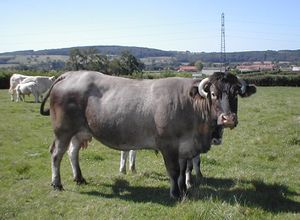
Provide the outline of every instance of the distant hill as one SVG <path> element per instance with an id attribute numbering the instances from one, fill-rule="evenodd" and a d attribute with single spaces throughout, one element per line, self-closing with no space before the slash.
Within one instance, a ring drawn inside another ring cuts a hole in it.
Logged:
<path id="1" fill-rule="evenodd" d="M 175 51 L 166 51 L 157 49 L 141 47 L 117 46 L 87 46 L 83 47 L 75 47 L 81 49 L 86 49 L 92 47 L 97 49 L 99 53 L 105 55 L 116 56 L 120 55 L 124 51 L 128 51 L 136 57 L 140 59 L 159 57 L 167 57 L 171 58 L 177 63 L 190 62 L 194 62 L 198 60 L 208 63 L 213 63 L 220 62 L 220 54 L 216 52 L 212 52 L 208 53 L 204 52 Z M 296 63 L 300 63 L 300 50 L 282 50 L 276 51 L 268 50 L 266 51 L 258 51 L 236 52 L 231 52 L 226 54 L 227 61 L 231 63 L 235 63 L 261 61 L 283 61 Z M 12 52 L 0 53 L 0 64 L 19 63 L 15 57 L 18 57 L 18 59 L 23 56 L 27 59 L 30 59 L 29 56 L 34 56 L 45 57 L 52 60 L 55 56 L 55 60 L 60 60 L 59 57 L 63 57 L 63 62 L 67 59 L 72 48 L 61 48 L 59 49 L 48 49 L 35 51 L 33 50 L 18 51 Z"/>
<path id="2" fill-rule="evenodd" d="M 48 49 L 35 51 L 33 50 L 18 51 L 12 52 L 0 53 L 0 57 L 2 55 L 10 56 L 15 55 L 38 55 L 36 56 L 43 55 L 59 55 L 68 56 L 70 52 L 71 49 L 76 48 L 83 49 L 87 49 L 92 47 L 97 49 L 100 54 L 109 55 L 119 55 L 124 51 L 128 51 L 138 58 L 153 57 L 168 56 L 166 57 L 173 56 L 178 52 L 168 51 L 167 51 L 156 49 L 141 47 L 116 46 L 85 46 L 83 47 L 62 48 L 58 49 Z"/>

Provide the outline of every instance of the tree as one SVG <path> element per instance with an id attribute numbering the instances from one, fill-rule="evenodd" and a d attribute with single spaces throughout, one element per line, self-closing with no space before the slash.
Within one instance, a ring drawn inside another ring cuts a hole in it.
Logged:
<path id="1" fill-rule="evenodd" d="M 75 70 L 89 70 L 98 71 L 102 72 L 106 74 L 108 73 L 109 60 L 108 60 L 107 56 L 98 54 L 98 53 L 97 49 L 93 47 L 89 47 L 89 48 L 81 50 L 77 48 L 71 49 L 70 53 L 70 57 L 68 63 L 68 69 Z"/>
<path id="2" fill-rule="evenodd" d="M 130 75 L 134 72 L 140 72 L 145 67 L 143 63 L 138 60 L 138 59 L 128 52 L 123 52 L 119 59 L 115 59 L 110 62 L 107 56 L 98 54 L 97 48 L 92 47 L 87 48 L 89 49 L 81 49 L 75 48 L 70 51 L 70 56 L 67 67 L 72 70 L 88 70 L 99 71 L 105 74 L 113 74 L 118 75 L 122 74 L 126 75 Z"/>
<path id="3" fill-rule="evenodd" d="M 134 72 L 136 71 L 139 72 L 143 70 L 144 68 L 144 64 L 140 61 L 134 56 L 127 51 L 123 51 L 120 58 L 120 65 L 122 70 L 122 74 L 126 75 L 130 75 Z"/>
<path id="4" fill-rule="evenodd" d="M 102 73 L 107 74 L 109 73 L 109 61 L 107 56 L 98 54 L 96 54 L 92 57 L 92 61 L 93 62 L 89 63 L 90 68 L 89 69 L 102 72 Z"/>
<path id="5" fill-rule="evenodd" d="M 200 61 L 196 61 L 195 64 L 195 68 L 196 66 L 197 70 L 201 72 L 203 68 L 203 63 Z"/>
<path id="6" fill-rule="evenodd" d="M 108 72 L 109 61 L 107 57 L 108 56 L 98 54 L 98 52 L 96 48 L 92 47 L 85 50 L 86 64 L 86 69 L 95 71 L 99 71 L 105 74 L 109 73 Z"/>
<path id="7" fill-rule="evenodd" d="M 82 69 L 83 65 L 82 67 L 81 61 L 82 57 L 81 51 L 77 48 L 74 48 L 70 50 L 70 56 L 68 61 L 67 64 L 68 69 L 75 70 L 77 71 L 78 70 Z"/>
<path id="8" fill-rule="evenodd" d="M 114 59 L 109 63 L 109 67 L 108 70 L 109 74 L 117 75 L 117 76 L 121 74 L 122 72 L 121 63 L 120 65 L 120 60 L 118 59 Z"/>

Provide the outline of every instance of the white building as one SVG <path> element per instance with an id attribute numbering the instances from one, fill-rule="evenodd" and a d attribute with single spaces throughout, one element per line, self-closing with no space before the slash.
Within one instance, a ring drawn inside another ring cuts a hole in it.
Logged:
<path id="1" fill-rule="evenodd" d="M 300 71 L 300 66 L 293 66 L 292 69 L 292 71 Z"/>

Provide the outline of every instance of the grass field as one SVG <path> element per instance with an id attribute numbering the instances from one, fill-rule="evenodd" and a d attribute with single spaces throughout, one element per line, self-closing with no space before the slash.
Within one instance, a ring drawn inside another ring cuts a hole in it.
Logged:
<path id="1" fill-rule="evenodd" d="M 240 99 L 239 106 L 239 126 L 233 130 L 226 130 L 224 134 L 223 145 L 214 147 L 206 154 L 202 156 L 202 172 L 205 177 L 200 185 L 191 190 L 189 198 L 181 202 L 172 201 L 169 197 L 169 183 L 162 158 L 160 154 L 156 156 L 152 151 L 139 151 L 137 157 L 137 174 L 122 175 L 118 173 L 120 153 L 105 147 L 98 142 L 93 141 L 87 150 L 81 151 L 80 158 L 83 174 L 89 185 L 77 186 L 72 180 L 71 168 L 67 156 L 62 160 L 62 182 L 66 191 L 61 192 L 53 191 L 50 185 L 51 176 L 49 146 L 52 140 L 52 134 L 49 117 L 39 116 L 39 104 L 34 104 L 32 96 L 27 102 L 12 103 L 6 90 L 0 90 L 0 219 L 285 219 L 300 219 L 300 88 L 276 87 L 260 88 L 255 96 L 245 99 Z"/>

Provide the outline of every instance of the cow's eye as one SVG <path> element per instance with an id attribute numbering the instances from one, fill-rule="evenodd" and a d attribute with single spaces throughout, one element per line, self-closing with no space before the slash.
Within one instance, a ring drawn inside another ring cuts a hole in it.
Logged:
<path id="1" fill-rule="evenodd" d="M 211 92 L 211 95 L 212 99 L 216 99 L 217 97 L 215 93 L 213 92 Z"/>

